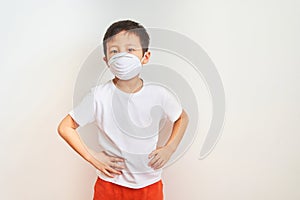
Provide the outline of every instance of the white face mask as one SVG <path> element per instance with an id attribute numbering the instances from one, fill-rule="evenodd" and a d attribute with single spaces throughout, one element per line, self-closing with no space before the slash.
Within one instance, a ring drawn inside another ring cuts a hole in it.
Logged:
<path id="1" fill-rule="evenodd" d="M 138 57 L 132 54 L 126 52 L 122 52 L 114 55 L 109 59 L 108 64 L 109 67 L 111 72 L 118 78 L 122 80 L 128 80 L 136 76 L 140 73 L 142 68 L 142 64 Z"/>

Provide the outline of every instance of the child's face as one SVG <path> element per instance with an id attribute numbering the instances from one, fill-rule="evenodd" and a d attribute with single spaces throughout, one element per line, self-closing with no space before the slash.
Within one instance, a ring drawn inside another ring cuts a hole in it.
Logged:
<path id="1" fill-rule="evenodd" d="M 129 33 L 125 31 L 121 31 L 121 32 L 115 35 L 111 40 L 106 43 L 107 47 L 107 56 L 103 58 L 105 62 L 109 62 L 108 61 L 111 57 L 117 53 L 123 52 L 127 52 L 135 55 L 141 60 L 143 57 L 143 53 L 142 48 L 139 37 L 132 33 Z M 145 52 L 144 59 L 142 60 L 142 64 L 146 64 L 148 61 L 150 56 L 150 52 Z"/>

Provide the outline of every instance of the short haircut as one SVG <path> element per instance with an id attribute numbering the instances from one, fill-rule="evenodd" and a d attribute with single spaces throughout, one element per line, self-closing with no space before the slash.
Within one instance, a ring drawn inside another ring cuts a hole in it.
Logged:
<path id="1" fill-rule="evenodd" d="M 139 37 L 142 48 L 143 54 L 148 51 L 149 43 L 150 38 L 145 28 L 140 24 L 136 22 L 129 20 L 121 20 L 123 21 L 118 21 L 113 23 L 107 30 L 104 36 L 103 41 L 103 47 L 105 56 L 107 56 L 107 42 L 111 40 L 113 37 L 115 35 L 123 31 L 125 31 L 129 33 L 132 33 Z"/>

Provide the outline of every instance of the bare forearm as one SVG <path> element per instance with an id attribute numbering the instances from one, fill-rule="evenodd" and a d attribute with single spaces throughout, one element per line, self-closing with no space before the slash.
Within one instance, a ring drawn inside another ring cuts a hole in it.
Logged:
<path id="1" fill-rule="evenodd" d="M 180 142 L 181 141 L 187 127 L 189 119 L 187 114 L 183 109 L 183 111 L 179 119 L 174 123 L 171 136 L 170 137 L 165 146 L 170 147 L 171 150 L 174 151 L 176 150 Z"/>
<path id="2" fill-rule="evenodd" d="M 88 149 L 84 143 L 81 139 L 77 131 L 74 129 L 70 127 L 62 127 L 58 129 L 58 131 L 60 135 L 79 155 L 89 162 L 91 162 L 93 158 L 93 156 L 89 153 Z"/>
<path id="3" fill-rule="evenodd" d="M 184 134 L 187 127 L 188 121 L 188 117 L 184 109 L 179 119 L 174 123 L 171 135 L 168 140 L 165 146 L 157 149 L 153 151 L 149 154 L 148 158 L 151 159 L 148 164 L 150 166 L 154 169 L 158 169 L 164 166 L 168 161 L 177 148 Z"/>
<path id="4" fill-rule="evenodd" d="M 115 163 L 116 162 L 121 162 L 125 161 L 122 158 L 110 156 L 106 155 L 103 151 L 98 154 L 92 150 L 88 148 L 85 144 L 81 139 L 77 131 L 76 130 L 79 126 L 73 119 L 70 115 L 67 115 L 61 122 L 59 125 L 57 130 L 60 135 L 77 153 L 96 168 L 109 177 L 114 177 L 114 174 L 121 174 L 120 170 L 124 167 L 120 165 Z M 98 156 L 95 155 L 97 154 Z"/>

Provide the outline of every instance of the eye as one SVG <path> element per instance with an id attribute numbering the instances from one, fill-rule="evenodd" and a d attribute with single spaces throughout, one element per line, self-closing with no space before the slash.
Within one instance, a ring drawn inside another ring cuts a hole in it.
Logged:
<path id="1" fill-rule="evenodd" d="M 109 52 L 113 54 L 114 53 L 118 53 L 118 51 L 116 50 L 112 50 Z"/>
<path id="2" fill-rule="evenodd" d="M 134 48 L 130 48 L 129 47 L 128 52 L 132 52 L 136 50 Z"/>

